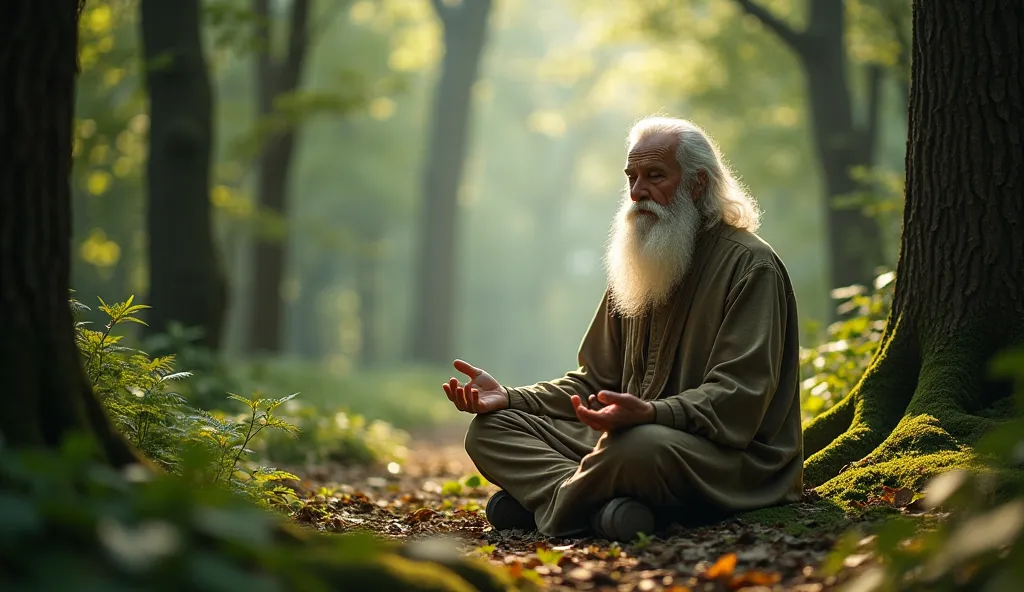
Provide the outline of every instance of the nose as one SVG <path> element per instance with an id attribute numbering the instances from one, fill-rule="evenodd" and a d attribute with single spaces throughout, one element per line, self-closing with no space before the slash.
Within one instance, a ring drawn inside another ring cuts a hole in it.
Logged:
<path id="1" fill-rule="evenodd" d="M 630 197 L 633 202 L 639 202 L 649 199 L 649 193 L 646 189 L 639 180 L 633 184 L 630 190 Z"/>

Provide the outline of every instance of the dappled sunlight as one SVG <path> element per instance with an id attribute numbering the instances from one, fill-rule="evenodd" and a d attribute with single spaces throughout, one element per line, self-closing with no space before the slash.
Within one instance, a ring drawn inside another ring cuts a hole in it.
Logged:
<path id="1" fill-rule="evenodd" d="M 8 389 L 0 403 L 0 569 L 16 589 L 312 589 L 482 591 L 533 590 L 879 592 L 900 589 L 1018 589 L 1024 572 L 1024 275 L 1020 59 L 1015 43 L 1024 8 L 1006 0 L 978 0 L 953 9 L 923 0 L 91 0 L 21 0 L 0 21 L 0 161 L 3 324 L 0 363 Z"/>

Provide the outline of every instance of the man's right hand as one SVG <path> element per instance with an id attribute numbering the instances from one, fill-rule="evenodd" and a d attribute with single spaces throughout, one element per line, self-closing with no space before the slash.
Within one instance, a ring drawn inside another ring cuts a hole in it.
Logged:
<path id="1" fill-rule="evenodd" d="M 461 385 L 455 377 L 450 378 L 449 382 L 442 385 L 443 389 L 448 397 L 460 411 L 478 414 L 487 413 L 508 408 L 509 404 L 509 398 L 506 390 L 496 380 L 483 370 L 475 367 L 462 360 L 454 360 L 454 368 L 471 379 L 465 385 Z"/>

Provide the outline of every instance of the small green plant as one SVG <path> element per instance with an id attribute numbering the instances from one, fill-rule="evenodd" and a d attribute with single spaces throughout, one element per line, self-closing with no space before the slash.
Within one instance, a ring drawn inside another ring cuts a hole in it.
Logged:
<path id="1" fill-rule="evenodd" d="M 250 460 L 254 438 L 268 428 L 294 435 L 299 429 L 273 413 L 276 408 L 294 398 L 298 393 L 278 399 L 247 398 L 232 394 L 228 398 L 246 404 L 247 412 L 237 417 L 230 417 L 222 412 L 210 412 L 191 407 L 185 398 L 168 388 L 176 381 L 192 377 L 190 372 L 174 372 L 174 355 L 152 358 L 145 352 L 122 344 L 124 336 L 115 333 L 117 326 L 131 323 L 145 325 L 136 315 L 149 307 L 133 303 L 133 296 L 126 301 L 109 305 L 101 299 L 99 310 L 108 318 L 102 330 L 89 329 L 90 321 L 76 321 L 76 339 L 88 380 L 117 428 L 139 451 L 170 472 L 181 473 L 181 461 L 189 452 L 207 459 L 206 469 L 194 480 L 208 484 L 219 483 L 267 504 L 290 504 L 295 493 L 281 485 L 281 481 L 298 479 L 295 475 L 272 468 L 254 465 Z M 72 298 L 71 309 L 78 315 L 88 312 L 89 307 Z"/>
<path id="2" fill-rule="evenodd" d="M 833 290 L 832 297 L 840 301 L 836 309 L 842 319 L 831 324 L 827 329 L 827 338 L 814 348 L 802 348 L 800 353 L 801 373 L 801 403 L 805 420 L 814 417 L 834 405 L 854 387 L 866 369 L 879 345 L 885 326 L 887 316 L 891 307 L 895 276 L 892 272 L 877 276 L 871 291 L 862 286 L 852 286 Z"/>
<path id="3" fill-rule="evenodd" d="M 190 406 L 208 410 L 222 408 L 225 402 L 224 393 L 240 390 L 239 381 L 231 375 L 226 364 L 221 355 L 201 343 L 203 332 L 199 327 L 187 327 L 172 321 L 164 332 L 147 336 L 140 345 L 141 349 L 157 356 L 173 354 L 177 366 L 190 369 L 191 374 L 186 381 L 179 383 L 180 394 L 185 398 Z"/>
<path id="4" fill-rule="evenodd" d="M 344 409 L 326 409 L 291 399 L 279 411 L 280 415 L 296 426 L 299 431 L 289 433 L 278 431 L 261 440 L 252 449 L 260 456 L 276 462 L 289 464 L 334 462 L 349 465 L 361 465 L 404 461 L 409 435 L 385 422 L 376 420 L 370 421 L 361 415 L 352 413 Z"/>
<path id="5" fill-rule="evenodd" d="M 11 450 L 0 444 L 0 575 L 3 590 L 187 590 L 200 592 L 294 590 L 298 591 L 367 590 L 501 591 L 514 589 L 509 578 L 480 559 L 458 558 L 440 563 L 430 557 L 417 558 L 398 545 L 364 534 L 327 535 L 290 526 L 282 515 L 267 511 L 221 487 L 195 487 L 195 481 L 209 471 L 201 455 L 187 455 L 181 463 L 182 475 L 150 473 L 133 465 L 121 471 L 95 462 L 97 446 L 89 436 L 68 436 L 59 450 Z"/>

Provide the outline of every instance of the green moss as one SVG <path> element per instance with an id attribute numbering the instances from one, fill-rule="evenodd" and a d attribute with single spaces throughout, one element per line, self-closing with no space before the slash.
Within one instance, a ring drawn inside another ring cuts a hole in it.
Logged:
<path id="1" fill-rule="evenodd" d="M 975 457 L 969 452 L 942 451 L 937 453 L 894 458 L 890 460 L 853 468 L 847 470 L 815 489 L 823 497 L 847 507 L 853 501 L 865 502 L 870 497 L 881 497 L 883 493 L 882 486 L 897 488 L 906 487 L 916 492 L 920 492 L 927 481 L 941 472 L 959 468 L 970 468 L 975 466 Z"/>
<path id="2" fill-rule="evenodd" d="M 820 451 L 850 427 L 854 416 L 855 402 L 854 396 L 850 394 L 834 406 L 806 423 L 803 428 L 803 437 L 805 454 L 809 456 Z"/>
<path id="3" fill-rule="evenodd" d="M 809 455 L 805 462 L 805 483 L 810 486 L 816 486 L 835 476 L 850 463 L 859 461 L 873 452 L 900 421 L 915 394 L 919 364 L 917 344 L 898 321 L 883 339 L 883 344 L 861 380 L 848 397 L 852 399 L 853 417 L 850 426 L 832 442 L 820 450 Z M 811 423 L 805 436 L 812 444 L 807 451 L 813 451 L 824 432 Z M 837 415 L 847 414 L 850 410 L 840 410 Z"/>
<path id="4" fill-rule="evenodd" d="M 946 451 L 955 452 L 963 450 L 965 445 L 952 436 L 940 423 L 938 419 L 930 415 L 905 416 L 885 440 L 871 455 L 871 459 L 875 462 L 885 462 L 903 457 L 934 454 Z"/>
<path id="5" fill-rule="evenodd" d="M 804 481 L 806 485 L 814 487 L 819 485 L 838 473 L 849 462 L 860 459 L 869 454 L 876 446 L 880 439 L 876 431 L 870 429 L 866 426 L 854 426 L 841 434 L 834 442 L 824 449 L 813 455 L 805 461 L 804 474 Z"/>
<path id="6" fill-rule="evenodd" d="M 736 518 L 744 522 L 784 528 L 790 534 L 797 536 L 812 531 L 821 532 L 845 527 L 848 522 L 844 509 L 832 500 L 823 499 L 813 503 L 801 503 L 770 507 L 740 514 Z"/>

